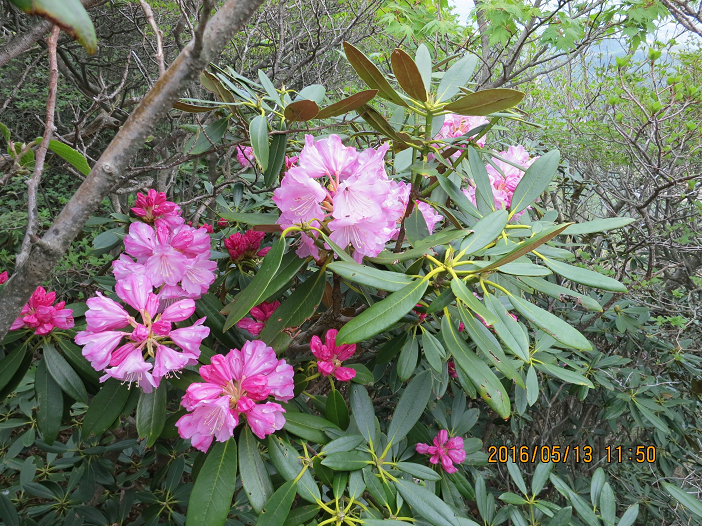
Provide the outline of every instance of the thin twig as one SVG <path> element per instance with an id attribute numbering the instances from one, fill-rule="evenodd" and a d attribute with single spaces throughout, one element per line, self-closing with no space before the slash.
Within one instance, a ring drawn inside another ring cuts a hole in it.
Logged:
<path id="1" fill-rule="evenodd" d="M 156 57 L 159 69 L 159 76 L 164 76 L 166 68 L 165 67 L 163 47 L 162 32 L 156 23 L 151 6 L 144 0 L 138 0 L 145 14 L 147 20 L 154 32 L 156 37 L 156 47 L 157 45 Z"/>
<path id="2" fill-rule="evenodd" d="M 53 132 L 58 76 L 58 69 L 56 51 L 60 28 L 55 25 L 47 40 L 49 61 L 49 86 L 47 100 L 47 112 L 45 129 L 42 141 L 36 155 L 34 172 L 28 183 L 28 217 L 27 228 L 20 252 L 16 259 L 16 267 L 21 266 L 28 257 L 32 243 L 32 239 L 36 233 L 38 221 L 37 193 L 41 181 L 46 155 Z"/>

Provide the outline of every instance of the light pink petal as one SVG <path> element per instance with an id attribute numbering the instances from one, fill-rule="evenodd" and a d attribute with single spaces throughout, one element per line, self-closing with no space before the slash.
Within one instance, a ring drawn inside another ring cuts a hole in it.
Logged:
<path id="1" fill-rule="evenodd" d="M 77 345 L 84 346 L 82 350 L 82 355 L 90 362 L 92 367 L 96 370 L 102 370 L 109 364 L 111 354 L 126 334 L 118 331 L 107 331 L 98 333 L 94 333 L 87 331 L 79 331 L 74 339 Z"/>
<path id="2" fill-rule="evenodd" d="M 270 389 L 270 394 L 277 400 L 286 402 L 290 400 L 294 397 L 294 368 L 284 360 L 279 360 L 274 371 L 267 375 L 268 386 Z"/>
<path id="3" fill-rule="evenodd" d="M 187 356 L 169 347 L 162 345 L 158 345 L 154 362 L 153 377 L 159 379 L 167 375 L 172 371 L 180 371 L 185 367 L 189 359 Z"/>
<path id="4" fill-rule="evenodd" d="M 228 358 L 222 355 L 219 354 L 212 356 L 210 365 L 204 365 L 199 369 L 200 374 L 207 382 L 223 386 L 229 382 L 234 376 L 230 367 Z"/>
<path id="5" fill-rule="evenodd" d="M 126 310 L 113 300 L 106 297 L 100 292 L 96 292 L 97 297 L 89 298 L 86 302 L 89 308 L 85 315 L 87 323 L 87 330 L 93 332 L 98 332 L 115 329 L 122 328 L 129 324 L 129 316 Z"/>
<path id="6" fill-rule="evenodd" d="M 429 445 L 425 443 L 419 443 L 417 444 L 416 445 L 416 449 L 417 453 L 422 454 L 428 454 L 429 450 Z"/>
<path id="7" fill-rule="evenodd" d="M 154 249 L 156 245 L 156 241 L 154 229 L 150 226 L 141 222 L 133 222 L 129 228 L 129 234 L 124 238 L 125 250 L 127 253 L 139 259 L 144 260 L 153 254 Z"/>
<path id="8" fill-rule="evenodd" d="M 278 362 L 275 352 L 262 341 L 247 341 L 243 346 L 241 350 L 243 357 L 244 364 L 243 369 L 243 373 L 246 377 L 260 374 L 268 374 L 275 370 Z"/>
<path id="9" fill-rule="evenodd" d="M 334 364 L 330 361 L 318 361 L 317 364 L 318 368 L 320 372 L 323 376 L 328 376 L 334 372 L 335 368 Z"/>
<path id="10" fill-rule="evenodd" d="M 210 332 L 209 328 L 202 325 L 205 319 L 206 318 L 199 318 L 193 326 L 172 330 L 170 336 L 171 340 L 182 349 L 193 354 L 197 357 L 200 353 L 200 347 L 202 340 L 208 336 Z"/>
<path id="11" fill-rule="evenodd" d="M 171 305 L 164 310 L 161 316 L 161 321 L 176 322 L 180 322 L 187 319 L 195 312 L 196 306 L 195 302 L 191 299 L 183 299 Z"/>
<path id="12" fill-rule="evenodd" d="M 115 291 L 120 298 L 139 312 L 145 309 L 149 295 L 152 291 L 153 287 L 149 278 L 144 275 L 133 274 L 129 276 L 124 280 L 118 281 L 115 287 Z"/>
<path id="13" fill-rule="evenodd" d="M 263 404 L 257 404 L 246 414 L 247 422 L 253 432 L 258 438 L 263 439 L 268 435 L 273 433 L 278 430 L 282 429 L 285 419 L 283 415 L 286 411 L 279 404 L 270 402 Z"/>
<path id="14" fill-rule="evenodd" d="M 349 381 L 356 377 L 356 370 L 346 367 L 337 367 L 334 372 L 336 378 L 340 381 Z"/>

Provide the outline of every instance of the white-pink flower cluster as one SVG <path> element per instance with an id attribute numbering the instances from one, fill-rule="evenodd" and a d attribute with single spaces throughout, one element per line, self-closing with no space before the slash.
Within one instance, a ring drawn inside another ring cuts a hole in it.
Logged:
<path id="1" fill-rule="evenodd" d="M 475 116 L 466 116 L 455 114 L 449 114 L 444 117 L 444 122 L 439 132 L 435 138 L 438 139 L 453 139 L 461 137 L 470 131 L 489 122 L 485 117 Z M 486 137 L 484 136 L 473 142 L 482 148 L 486 143 Z M 457 158 L 461 155 L 462 151 L 459 150 L 450 157 Z"/>
<path id="2" fill-rule="evenodd" d="M 495 164 L 502 173 L 498 172 L 490 163 L 486 167 L 493 193 L 495 209 L 509 209 L 511 205 L 512 197 L 517 186 L 523 177 L 527 168 L 540 157 L 530 157 L 528 151 L 521 145 L 516 146 L 510 146 L 507 151 L 499 152 L 499 155 L 505 159 L 522 167 L 522 169 L 516 167 L 509 163 L 496 159 Z M 473 204 L 476 204 L 476 187 L 471 184 L 467 188 L 463 189 L 463 193 L 470 199 Z M 518 218 L 524 211 L 514 215 Z"/>
<path id="3" fill-rule="evenodd" d="M 330 239 L 342 248 L 353 247 L 355 259 L 360 262 L 364 256 L 376 256 L 384 249 L 387 242 L 397 235 L 398 223 L 405 213 L 411 187 L 405 183 L 390 180 L 385 169 L 384 156 L 390 146 L 386 143 L 377 149 L 369 148 L 360 152 L 354 148 L 344 146 L 339 136 L 333 135 L 315 142 L 313 136 L 307 135 L 305 145 L 300 154 L 298 164 L 287 171 L 273 198 L 281 213 L 278 223 L 285 228 L 294 225 L 308 224 L 318 228 L 326 227 L 331 232 Z M 309 232 L 301 236 L 302 243 L 297 253 L 302 257 L 310 255 L 318 258 L 318 248 L 315 243 L 316 233 Z M 442 218 L 422 202 L 420 208 L 431 231 Z"/>

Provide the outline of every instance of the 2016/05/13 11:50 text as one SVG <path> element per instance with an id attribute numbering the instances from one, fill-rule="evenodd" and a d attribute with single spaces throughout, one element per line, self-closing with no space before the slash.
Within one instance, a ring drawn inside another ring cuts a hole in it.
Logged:
<path id="1" fill-rule="evenodd" d="M 593 450 L 592 446 L 540 446 L 489 446 L 488 451 L 488 463 L 505 463 L 509 461 L 525 463 L 530 462 L 567 462 L 569 458 L 577 462 L 589 463 L 594 461 Z M 620 446 L 607 446 L 605 450 L 607 455 L 607 462 L 616 462 L 631 461 L 639 463 L 651 463 L 656 461 L 656 446 L 637 445 L 628 447 Z"/>

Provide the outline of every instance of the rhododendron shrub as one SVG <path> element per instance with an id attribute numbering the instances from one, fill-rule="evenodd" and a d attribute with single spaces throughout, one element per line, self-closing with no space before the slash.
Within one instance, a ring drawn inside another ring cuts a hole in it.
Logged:
<path id="1" fill-rule="evenodd" d="M 204 78 L 225 98 L 214 107 L 222 143 L 209 153 L 213 172 L 237 159 L 240 174 L 204 184 L 203 196 L 177 203 L 178 190 L 138 192 L 128 215 L 115 213 L 94 223 L 116 225 L 96 237 L 95 249 L 111 261 L 81 287 L 81 296 L 70 308 L 40 287 L 12 326 L 17 331 L 0 363 L 0 378 L 32 377 L 20 387 L 37 393 L 27 410 L 39 405 L 37 448 L 64 456 L 46 463 L 46 486 L 23 486 L 43 498 L 55 489 L 52 472 L 93 452 L 120 451 L 119 462 L 130 463 L 130 476 L 116 479 L 98 462 L 84 462 L 85 488 L 75 498 L 86 504 L 100 499 L 98 487 L 124 492 L 124 502 L 134 502 L 134 524 L 258 524 L 262 526 L 371 525 L 387 520 L 443 526 L 463 526 L 477 497 L 484 524 L 544 524 L 569 507 L 507 493 L 497 519 L 482 477 L 489 459 L 483 441 L 504 420 L 516 433 L 544 392 L 584 397 L 602 381 L 591 369 L 600 356 L 574 322 L 603 309 L 591 287 L 620 294 L 627 289 L 613 278 L 570 264 L 573 236 L 626 222 L 579 226 L 559 223 L 542 198 L 560 165 L 559 153 L 515 144 L 505 148 L 504 128 L 524 94 L 503 88 L 470 94 L 470 57 L 454 59 L 424 71 L 401 49 L 391 54 L 396 79 L 380 86 L 374 64 L 348 44 L 345 56 L 371 88 L 332 105 L 318 85 L 295 94 L 283 85 L 277 90 L 262 72 L 259 85 L 217 67 Z M 545 299 L 575 298 L 568 319 L 554 315 Z M 394 104 L 393 114 L 382 114 L 376 96 Z M 85 521 L 99 524 L 124 521 L 111 516 Z M 338 119 L 344 112 L 358 114 L 352 122 Z M 561 494 L 566 482 L 550 479 Z M 80 423 L 70 434 L 71 418 Z"/>

